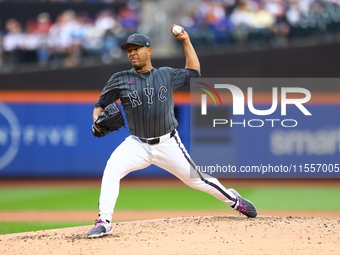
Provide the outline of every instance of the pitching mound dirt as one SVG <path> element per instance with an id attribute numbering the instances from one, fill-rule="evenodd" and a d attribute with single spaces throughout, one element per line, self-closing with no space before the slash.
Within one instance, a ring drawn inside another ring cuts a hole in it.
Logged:
<path id="1" fill-rule="evenodd" d="M 242 216 L 205 216 L 203 217 L 185 217 L 114 223 L 115 230 L 112 235 L 96 239 L 87 239 L 86 234 L 92 226 L 79 227 L 4 235 L 0 236 L 0 254 L 32 254 L 36 255 L 45 254 L 128 254 L 217 254 L 326 254 L 338 254 L 340 250 L 340 236 L 339 232 L 340 218 L 313 218 L 297 217 L 263 216 L 253 219 L 248 219 Z"/>

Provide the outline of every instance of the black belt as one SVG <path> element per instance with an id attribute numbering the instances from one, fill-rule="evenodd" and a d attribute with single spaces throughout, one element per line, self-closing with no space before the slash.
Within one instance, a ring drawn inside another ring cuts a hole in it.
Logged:
<path id="1" fill-rule="evenodd" d="M 160 143 L 160 137 L 156 138 L 149 139 L 145 138 L 138 138 L 141 142 L 146 143 L 150 145 L 152 145 Z M 172 130 L 170 133 L 170 138 L 174 136 L 176 134 L 176 130 Z"/>

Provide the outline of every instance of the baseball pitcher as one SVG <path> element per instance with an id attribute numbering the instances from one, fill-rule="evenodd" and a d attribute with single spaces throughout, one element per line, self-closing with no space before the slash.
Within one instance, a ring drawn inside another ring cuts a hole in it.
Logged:
<path id="1" fill-rule="evenodd" d="M 215 178 L 203 174 L 197 171 L 194 163 L 182 143 L 176 128 L 178 124 L 174 112 L 174 102 L 172 96 L 176 89 L 189 84 L 190 78 L 200 77 L 200 63 L 187 32 L 182 27 L 179 31 L 176 26 L 176 32 L 172 31 L 175 37 L 182 42 L 185 56 L 185 68 L 179 69 L 168 67 L 154 68 L 151 61 L 152 49 L 150 39 L 144 34 L 132 34 L 120 48 L 127 51 L 127 56 L 132 66 L 132 69 L 116 73 L 111 76 L 103 90 L 98 101 L 94 106 L 93 115 L 94 126 L 92 130 L 98 138 L 102 129 L 96 122 L 107 107 L 120 99 L 125 112 L 130 134 L 113 152 L 108 160 L 103 174 L 99 202 L 99 217 L 96 221 L 94 228 L 87 233 L 89 238 L 99 237 L 111 234 L 113 230 L 111 221 L 119 191 L 120 180 L 130 172 L 141 169 L 153 164 L 162 168 L 171 173 L 191 187 L 208 193 L 220 200 L 224 203 L 248 217 L 257 217 L 257 212 L 253 204 L 239 195 L 234 189 L 227 189 Z"/>

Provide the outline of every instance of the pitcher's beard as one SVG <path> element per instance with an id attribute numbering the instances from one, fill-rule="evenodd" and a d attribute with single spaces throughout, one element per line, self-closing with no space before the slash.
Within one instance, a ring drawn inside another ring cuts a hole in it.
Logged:
<path id="1" fill-rule="evenodd" d="M 141 66 L 140 62 L 131 62 L 132 66 L 138 71 L 138 70 L 142 69 L 142 64 Z"/>

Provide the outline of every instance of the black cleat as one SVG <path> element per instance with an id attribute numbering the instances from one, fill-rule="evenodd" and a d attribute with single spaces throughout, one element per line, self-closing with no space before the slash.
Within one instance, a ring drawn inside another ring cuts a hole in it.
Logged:
<path id="1" fill-rule="evenodd" d="M 257 211 L 254 205 L 248 200 L 240 196 L 240 195 L 236 190 L 232 189 L 228 189 L 228 191 L 232 192 L 237 198 L 237 201 L 234 207 L 233 208 L 241 213 L 246 216 L 251 218 L 255 218 L 257 215 Z"/>
<path id="2" fill-rule="evenodd" d="M 96 238 L 101 237 L 103 236 L 112 234 L 113 230 L 111 223 L 106 222 L 101 220 L 102 219 L 99 219 L 95 221 L 95 225 L 87 234 L 88 238 Z"/>

